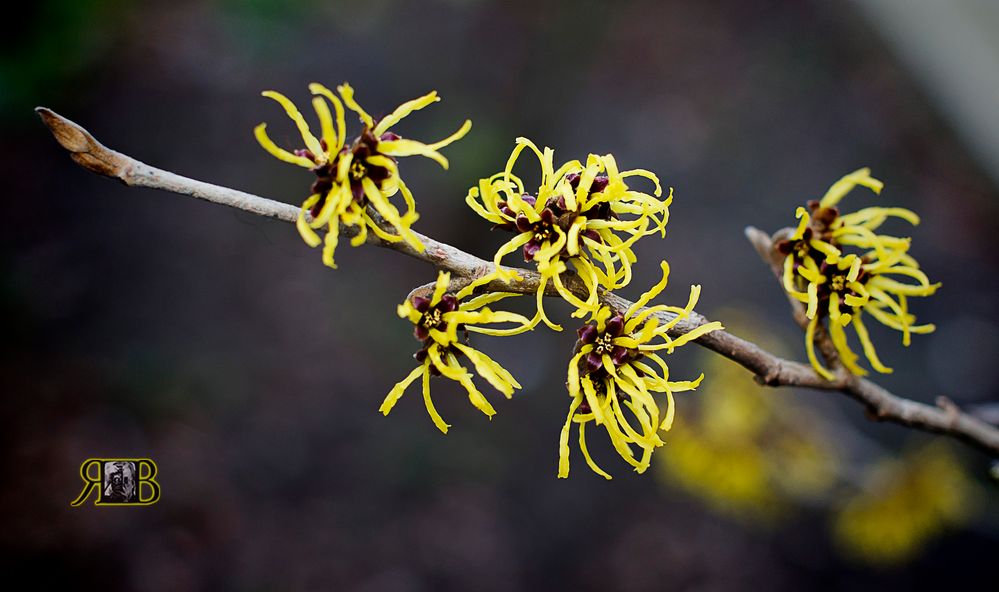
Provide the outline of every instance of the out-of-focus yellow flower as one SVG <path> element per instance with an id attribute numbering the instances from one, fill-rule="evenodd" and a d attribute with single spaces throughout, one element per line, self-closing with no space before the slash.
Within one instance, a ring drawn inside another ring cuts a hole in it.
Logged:
<path id="1" fill-rule="evenodd" d="M 568 415 L 560 436 L 558 477 L 565 478 L 569 472 L 569 439 L 572 423 L 579 425 L 579 446 L 589 468 L 607 479 L 612 478 L 594 462 L 587 448 L 585 431 L 588 424 L 604 427 L 616 452 L 640 474 L 649 467 L 652 452 L 664 443 L 658 433 L 670 430 L 674 415 L 673 393 L 695 389 L 703 378 L 703 374 L 694 381 L 670 381 L 668 365 L 657 352 L 672 353 L 675 348 L 723 326 L 717 322 L 707 323 L 673 340 L 666 333 L 683 319 L 689 316 L 699 297 L 700 286 L 692 286 L 687 305 L 683 308 L 664 305 L 644 307 L 666 287 L 670 267 L 663 261 L 663 278 L 623 314 L 603 305 L 591 314 L 590 323 L 579 329 L 577 349 L 569 364 L 567 385 L 571 400 Z M 652 314 L 671 311 L 677 317 L 661 326 Z M 666 393 L 666 409 L 663 415 L 652 393 Z"/>
<path id="2" fill-rule="evenodd" d="M 477 187 L 471 187 L 465 201 L 475 212 L 498 228 L 516 232 L 516 236 L 499 248 L 494 258 L 497 270 L 484 282 L 496 277 L 508 281 L 519 279 L 515 273 L 500 267 L 503 257 L 520 249 L 525 260 L 534 262 L 543 279 L 537 293 L 537 313 L 532 321 L 535 325 L 542 320 L 554 330 L 562 330 L 545 315 L 542 301 L 547 283 L 552 282 L 560 295 L 578 309 L 572 316 L 581 318 L 598 310 L 598 288 L 612 290 L 626 286 L 632 278 L 631 266 L 637 260 L 631 246 L 641 237 L 659 232 L 664 236 L 673 192 L 663 201 L 659 179 L 651 172 L 640 169 L 620 171 L 612 155 L 589 155 L 585 165 L 575 159 L 555 169 L 553 149 L 545 148 L 543 152 L 527 138 L 518 138 L 504 171 L 480 181 Z M 535 193 L 528 192 L 523 182 L 511 172 L 520 155 L 528 147 L 541 162 L 542 182 Z M 571 265 L 589 292 L 585 299 L 578 298 L 564 285 L 561 275 Z M 644 177 L 654 184 L 654 196 L 631 189 L 625 180 L 633 177 Z"/>
<path id="3" fill-rule="evenodd" d="M 704 356 L 705 371 L 711 376 L 710 383 L 703 384 L 698 396 L 685 402 L 697 407 L 684 409 L 684 421 L 676 423 L 670 434 L 669 453 L 659 456 L 656 465 L 658 473 L 667 483 L 681 487 L 719 511 L 741 519 L 766 520 L 776 518 L 789 505 L 799 500 L 812 500 L 820 497 L 834 484 L 838 469 L 838 456 L 820 417 L 793 401 L 746 379 L 744 370 L 727 361 L 711 354 Z M 740 334 L 756 335 L 751 323 L 740 320 L 736 310 L 723 315 L 741 327 Z M 780 352 L 779 344 L 764 344 L 768 350 Z"/>
<path id="4" fill-rule="evenodd" d="M 388 130 L 409 114 L 440 100 L 435 91 L 402 104 L 388 115 L 377 121 L 355 101 L 353 88 L 345 83 L 337 87 L 340 98 L 323 85 L 313 83 L 308 86 L 314 96 L 312 103 L 320 122 L 321 137 L 316 137 L 300 112 L 287 97 L 274 91 L 264 91 L 262 95 L 278 102 L 297 127 L 306 147 L 290 152 L 277 146 L 269 137 L 263 122 L 253 132 L 263 148 L 280 160 L 311 170 L 317 176 L 309 196 L 302 205 L 297 224 L 298 231 L 309 246 L 314 247 L 323 242 L 315 230 L 326 227 L 323 262 L 335 269 L 334 254 L 338 242 L 340 225 L 357 226 L 357 234 L 350 240 L 353 246 L 364 244 L 369 230 L 383 240 L 391 242 L 405 241 L 420 252 L 425 248 L 410 228 L 418 218 L 412 193 L 399 175 L 397 157 L 419 155 L 432 159 L 446 169 L 449 161 L 437 150 L 462 138 L 472 127 L 467 119 L 457 132 L 440 141 L 429 144 L 403 138 Z M 363 125 L 361 133 L 351 142 L 346 142 L 345 106 L 358 115 Z M 406 206 L 406 213 L 401 213 L 389 200 L 395 193 L 401 193 Z M 373 216 L 368 206 L 396 233 L 387 232 Z"/>
<path id="5" fill-rule="evenodd" d="M 901 459 L 883 460 L 865 474 L 862 492 L 846 500 L 834 523 L 835 535 L 842 548 L 849 554 L 870 563 L 897 564 L 915 556 L 928 541 L 951 527 L 966 522 L 974 511 L 975 501 L 974 485 L 957 459 L 946 446 L 936 442 Z"/>
<path id="6" fill-rule="evenodd" d="M 465 300 L 471 293 L 471 288 L 467 288 L 454 295 L 447 293 L 451 274 L 440 271 L 431 299 L 415 296 L 399 305 L 397 313 L 414 324 L 414 337 L 423 344 L 414 357 L 421 364 L 391 389 L 379 409 L 385 416 L 389 413 L 411 383 L 422 377 L 424 403 L 434 423 L 442 432 L 447 433 L 449 426 L 436 411 L 430 396 L 430 377 L 439 375 L 459 383 L 467 392 L 472 404 L 490 418 L 496 411 L 472 381 L 474 375 L 461 365 L 461 358 L 467 357 L 474 367 L 475 372 L 508 398 L 521 386 L 508 371 L 485 354 L 468 345 L 469 332 L 498 336 L 513 335 L 529 330 L 529 320 L 524 316 L 510 312 L 491 310 L 485 306 L 517 294 L 507 293 L 488 293 Z M 496 323 L 516 323 L 515 327 L 502 329 L 481 326 Z"/>
<path id="7" fill-rule="evenodd" d="M 909 346 L 912 333 L 930 333 L 936 328 L 931 324 L 917 325 L 915 316 L 908 311 L 908 297 L 932 295 L 940 285 L 931 283 L 914 258 L 907 253 L 912 239 L 874 233 L 888 218 L 897 217 L 917 226 L 920 217 L 904 208 L 870 207 L 848 214 L 840 214 L 837 205 L 842 198 L 859 184 L 880 193 L 884 183 L 870 176 L 869 169 L 864 168 L 847 175 L 835 183 L 821 200 L 808 203 L 811 213 L 804 208 L 797 208 L 798 227 L 789 239 L 778 242 L 777 249 L 785 255 L 783 270 L 783 286 L 791 296 L 807 304 L 806 314 L 810 321 L 806 333 L 806 349 L 810 363 L 820 375 L 832 381 L 833 376 L 818 360 L 814 350 L 814 337 L 818 325 L 828 318 L 828 331 L 844 365 L 853 374 L 864 375 L 868 372 L 857 363 L 858 358 L 849 345 L 844 327 L 852 326 L 868 361 L 876 371 L 889 374 L 892 370 L 880 361 L 863 320 L 864 312 L 884 325 L 902 332 L 902 345 Z M 846 253 L 851 248 L 859 252 Z"/>

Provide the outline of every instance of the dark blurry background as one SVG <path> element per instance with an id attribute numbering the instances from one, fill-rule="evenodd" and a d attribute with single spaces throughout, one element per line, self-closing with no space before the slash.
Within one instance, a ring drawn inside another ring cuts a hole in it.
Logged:
<path id="1" fill-rule="evenodd" d="M 682 303 L 692 282 L 704 285 L 699 311 L 727 322 L 725 311 L 738 311 L 789 355 L 803 360 L 801 337 L 777 285 L 742 237 L 747 223 L 771 230 L 793 223 L 793 210 L 847 172 L 866 165 L 887 185 L 879 199 L 860 189 L 843 203 L 849 208 L 878 204 L 909 207 L 923 214 L 921 227 L 889 229 L 914 236 L 913 252 L 943 289 L 932 299 L 912 301 L 916 314 L 939 328 L 905 350 L 891 331 L 876 331 L 881 357 L 897 372 L 876 379 L 893 391 L 927 402 L 944 393 L 963 406 L 998 400 L 997 191 L 982 151 L 989 129 L 965 122 L 934 72 L 977 81 L 996 79 L 988 53 L 951 55 L 927 68 L 900 43 L 910 30 L 881 28 L 897 2 L 643 1 L 496 2 L 481 0 L 326 2 L 298 0 L 132 2 L 67 0 L 26 4 L 27 16 L 6 19 L 0 39 L 0 164 L 6 187 L 0 230 L 0 370 L 1 566 L 48 589 L 85 581 L 105 589 L 604 590 L 940 587 L 993 577 L 999 541 L 994 487 L 986 480 L 989 458 L 961 446 L 953 448 L 978 491 L 975 517 L 942 531 L 904 561 L 881 565 L 844 552 L 831 535 L 841 488 L 816 503 L 792 504 L 777 520 L 746 520 L 705 504 L 663 470 L 636 476 L 602 443 L 593 447 L 612 482 L 590 473 L 576 450 L 569 480 L 555 479 L 558 434 L 565 415 L 564 366 L 575 332 L 547 333 L 476 342 L 512 370 L 525 387 L 510 402 L 489 394 L 500 413 L 489 423 L 451 383 L 435 381 L 434 399 L 453 430 L 445 438 L 433 427 L 414 389 L 386 419 L 375 411 L 388 389 L 411 369 L 415 341 L 393 310 L 411 288 L 434 278 L 434 270 L 388 251 L 340 246 L 337 271 L 326 270 L 289 225 L 151 190 L 130 189 L 81 170 L 56 145 L 30 109 L 43 104 L 81 123 L 108 145 L 170 171 L 298 204 L 307 194 L 309 175 L 270 157 L 253 140 L 251 128 L 263 120 L 283 145 L 298 146 L 293 128 L 261 89 L 284 91 L 306 109 L 308 82 L 352 82 L 363 105 L 377 114 L 435 88 L 445 100 L 405 120 L 401 133 L 432 141 L 471 117 L 472 134 L 449 150 L 450 172 L 420 158 L 402 164 L 423 213 L 417 229 L 483 256 L 501 244 L 462 202 L 467 186 L 502 167 L 518 134 L 555 148 L 559 160 L 612 151 L 623 166 L 651 168 L 676 191 L 668 237 L 640 244 L 640 272 L 624 294 L 634 298 L 658 278 L 658 259 L 666 256 L 674 269 L 665 298 Z M 866 422 L 861 406 L 834 394 L 767 390 L 768 400 L 802 406 L 825 423 L 846 475 L 934 439 L 896 426 Z M 146 455 L 159 463 L 163 500 L 149 508 L 71 508 L 84 458 Z M 713 362 L 690 346 L 670 360 L 676 377 L 694 377 Z M 694 417 L 693 401 L 725 386 L 708 376 L 699 392 L 683 394 L 677 422 Z M 965 23 L 997 23 L 991 2 L 966 1 Z M 952 32 L 931 28 L 920 48 Z"/>

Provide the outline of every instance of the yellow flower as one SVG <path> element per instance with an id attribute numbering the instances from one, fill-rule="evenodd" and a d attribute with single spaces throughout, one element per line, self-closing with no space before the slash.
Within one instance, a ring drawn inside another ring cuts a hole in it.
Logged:
<path id="1" fill-rule="evenodd" d="M 579 445 L 585 460 L 592 470 L 608 479 L 612 478 L 594 462 L 587 448 L 585 431 L 588 424 L 604 426 L 617 453 L 641 474 L 649 467 L 652 452 L 664 443 L 658 432 L 670 430 L 674 414 L 673 393 L 695 389 L 703 378 L 703 374 L 694 381 L 670 381 L 668 365 L 657 352 L 663 350 L 670 354 L 677 347 L 723 326 L 717 322 L 707 323 L 675 339 L 666 333 L 681 320 L 689 316 L 699 297 L 700 286 L 692 286 L 687 305 L 682 308 L 664 305 L 643 308 L 665 288 L 670 270 L 666 262 L 662 262 L 663 278 L 623 314 L 603 305 L 591 315 L 590 323 L 578 330 L 577 350 L 569 363 L 567 385 L 571 400 L 568 415 L 560 435 L 558 476 L 565 479 L 569 472 L 569 436 L 573 422 L 579 425 Z M 671 311 L 677 317 L 661 326 L 652 314 Z M 666 409 L 663 415 L 652 393 L 666 393 Z M 632 444 L 642 451 L 639 458 Z"/>
<path id="2" fill-rule="evenodd" d="M 508 282 L 519 278 L 514 272 L 500 268 L 501 260 L 520 248 L 525 260 L 534 262 L 542 278 L 537 294 L 537 313 L 531 323 L 543 321 L 554 330 L 562 330 L 545 316 L 542 301 L 546 286 L 551 282 L 562 297 L 578 309 L 573 317 L 582 317 L 598 309 L 599 286 L 609 291 L 626 286 L 632 278 L 631 266 L 637 260 L 631 246 L 641 237 L 659 232 L 664 236 L 672 195 L 661 200 L 662 190 L 656 175 L 643 169 L 619 171 L 613 155 L 589 155 L 585 165 L 575 159 L 555 169 L 553 149 L 540 150 L 527 138 L 518 138 L 504 171 L 480 181 L 477 187 L 471 187 L 465 201 L 476 213 L 499 228 L 518 233 L 497 251 L 494 258 L 497 270 L 479 283 L 498 277 Z M 529 148 L 539 159 L 542 171 L 541 183 L 535 193 L 526 192 L 524 183 L 511 172 L 524 148 Z M 577 297 L 565 286 L 561 276 L 571 265 L 589 292 L 585 300 Z M 633 190 L 625 183 L 629 177 L 643 177 L 654 182 L 654 196 Z"/>
<path id="3" fill-rule="evenodd" d="M 430 396 L 430 377 L 440 375 L 457 382 L 465 388 L 472 404 L 489 417 L 495 414 L 495 410 L 473 383 L 473 374 L 461 365 L 460 359 L 467 356 L 478 374 L 509 399 L 520 385 L 508 371 L 485 354 L 468 345 L 468 332 L 499 336 L 513 335 L 529 330 L 529 320 L 524 316 L 509 312 L 489 310 L 486 305 L 516 295 L 509 293 L 488 293 L 465 300 L 472 292 L 471 286 L 453 295 L 447 293 L 450 279 L 450 273 L 440 272 L 431 299 L 415 296 L 399 305 L 397 311 L 400 317 L 409 319 L 414 325 L 414 337 L 422 343 L 422 347 L 414 356 L 421 364 L 392 388 L 378 410 L 384 415 L 388 414 L 410 384 L 422 377 L 424 403 L 434 423 L 442 432 L 447 433 L 449 426 L 436 411 Z M 514 328 L 500 329 L 480 326 L 495 323 L 518 323 Z"/>
<path id="4" fill-rule="evenodd" d="M 312 103 L 320 122 L 321 138 L 314 136 L 303 116 L 287 97 L 274 91 L 264 91 L 262 95 L 278 102 L 297 127 L 305 144 L 304 148 L 290 152 L 279 147 L 267 135 L 266 124 L 262 123 L 253 131 L 262 147 L 280 160 L 309 169 L 317 176 L 310 195 L 302 205 L 297 222 L 299 233 L 309 246 L 314 247 L 323 242 L 315 230 L 327 227 L 322 261 L 335 269 L 334 254 L 338 242 L 340 225 L 357 226 L 357 234 L 350 240 L 353 246 L 364 244 L 369 230 L 383 240 L 391 242 L 405 241 L 420 252 L 425 248 L 410 228 L 418 218 L 412 193 L 399 175 L 396 157 L 421 155 L 436 161 L 446 170 L 449 162 L 437 150 L 463 137 L 472 127 L 467 119 L 457 132 L 439 142 L 428 144 L 402 138 L 388 130 L 409 114 L 440 100 L 435 91 L 402 104 L 386 117 L 376 120 L 356 103 L 352 87 L 345 83 L 337 88 L 341 99 L 323 85 L 313 83 L 308 86 L 314 96 Z M 361 133 L 347 144 L 344 105 L 358 115 L 363 125 Z M 395 193 L 401 193 L 406 206 L 406 212 L 402 214 L 389 200 Z M 396 234 L 385 231 L 379 221 L 388 224 Z"/>
<path id="5" fill-rule="evenodd" d="M 889 218 L 897 216 L 917 226 L 920 218 L 913 212 L 904 208 L 870 207 L 848 214 L 840 214 L 836 204 L 859 184 L 879 193 L 884 184 L 871 176 L 866 167 L 845 176 L 832 186 L 822 200 L 809 203 L 811 214 L 803 208 L 798 208 L 799 225 L 789 239 L 777 242 L 776 249 L 785 255 L 783 270 L 783 285 L 788 294 L 807 305 L 806 315 L 810 320 L 806 333 L 806 348 L 809 361 L 818 373 L 829 380 L 833 379 L 832 373 L 821 365 L 814 352 L 814 336 L 818 326 L 827 316 L 829 334 L 844 365 L 853 374 L 866 375 L 866 370 L 857 364 L 858 356 L 850 348 L 844 328 L 852 325 L 868 361 L 877 372 L 888 373 L 892 371 L 880 361 L 862 319 L 865 312 L 877 321 L 901 332 L 903 345 L 909 346 L 912 333 L 930 333 L 936 328 L 931 324 L 917 325 L 915 317 L 908 310 L 907 297 L 932 295 L 940 285 L 931 283 L 908 252 L 910 239 L 874 233 Z M 859 252 L 845 253 L 851 247 Z M 914 281 L 899 281 L 898 276 Z"/>
<path id="6" fill-rule="evenodd" d="M 793 271 L 798 264 L 814 266 L 824 260 L 835 262 L 842 253 L 836 244 L 851 244 L 852 235 L 861 234 L 869 238 L 873 230 L 882 224 L 893 211 L 895 216 L 904 211 L 905 216 L 916 216 L 909 211 L 898 208 L 871 208 L 848 216 L 840 216 L 837 205 L 842 198 L 858 185 L 865 186 L 880 195 L 884 183 L 871 177 L 869 169 L 863 168 L 843 177 L 832 186 L 821 200 L 808 201 L 809 211 L 800 206 L 795 213 L 799 223 L 793 236 L 777 244 L 778 250 L 785 255 L 783 284 L 789 292 L 793 290 Z M 872 225 L 861 225 L 860 222 L 877 222 Z M 858 215 L 863 213 L 870 214 L 870 219 Z"/>
<path id="7" fill-rule="evenodd" d="M 973 483 L 955 456 L 945 446 L 934 444 L 915 451 L 903 459 L 892 459 L 879 462 L 865 473 L 862 491 L 847 499 L 835 520 L 834 531 L 840 546 L 851 555 L 870 563 L 897 564 L 915 556 L 929 540 L 939 535 L 949 527 L 965 522 L 973 512 L 976 498 Z"/>

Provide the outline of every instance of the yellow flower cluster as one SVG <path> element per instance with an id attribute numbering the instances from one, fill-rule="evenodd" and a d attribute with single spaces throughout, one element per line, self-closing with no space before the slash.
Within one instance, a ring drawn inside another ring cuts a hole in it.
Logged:
<path id="1" fill-rule="evenodd" d="M 459 130 L 441 141 L 429 144 L 402 138 L 389 130 L 409 114 L 440 100 L 435 91 L 401 105 L 384 118 L 376 120 L 355 101 L 353 88 L 345 83 L 337 87 L 339 97 L 323 85 L 313 83 L 308 86 L 314 96 L 312 104 L 320 123 L 321 137 L 317 138 L 311 131 L 304 117 L 287 97 L 274 91 L 264 91 L 263 95 L 279 103 L 296 126 L 306 146 L 291 152 L 277 146 L 268 135 L 263 122 L 253 131 L 261 146 L 280 160 L 311 170 L 317 177 L 309 196 L 302 205 L 297 222 L 299 233 L 311 248 L 324 242 L 322 257 L 325 264 L 335 269 L 334 253 L 339 239 L 340 226 L 355 227 L 351 244 L 356 247 L 366 241 L 369 230 L 381 239 L 390 242 L 404 241 L 420 252 L 425 248 L 410 228 L 418 218 L 413 195 L 399 175 L 397 157 L 419 155 L 432 159 L 446 169 L 449 161 L 437 151 L 461 138 L 471 129 L 471 122 L 466 120 Z M 348 144 L 346 137 L 345 106 L 358 115 L 363 125 L 361 133 Z M 401 192 L 406 208 L 402 214 L 389 199 Z M 326 227 L 325 242 L 315 231 Z M 384 228 L 383 223 L 394 230 L 394 234 Z"/>
<path id="2" fill-rule="evenodd" d="M 622 314 L 604 305 L 590 315 L 590 323 L 579 329 L 576 351 L 568 366 L 567 386 L 571 400 L 567 418 L 560 434 L 558 476 L 565 479 L 569 472 L 569 438 L 572 425 L 577 423 L 579 447 L 588 466 L 600 476 L 612 478 L 595 463 L 588 450 L 586 440 L 586 425 L 591 424 L 604 427 L 616 452 L 640 474 L 650 466 L 651 452 L 664 444 L 658 433 L 671 429 L 674 415 L 674 392 L 692 390 L 700 384 L 703 374 L 693 381 L 671 381 L 667 364 L 657 352 L 671 353 L 684 344 L 723 326 L 717 322 L 706 323 L 674 340 L 667 333 L 692 312 L 700 293 L 700 285 L 692 286 L 687 305 L 683 308 L 665 305 L 646 306 L 666 288 L 670 268 L 664 260 L 661 264 L 663 278 Z M 665 411 L 662 415 L 653 393 L 664 393 L 667 397 Z M 672 319 L 661 325 L 655 313 L 672 313 Z"/>
<path id="3" fill-rule="evenodd" d="M 421 364 L 391 390 L 380 409 L 387 416 L 408 386 L 422 377 L 424 403 L 436 426 L 445 433 L 448 428 L 430 399 L 430 376 L 441 375 L 462 384 L 474 406 L 490 417 L 496 412 L 472 382 L 473 375 L 461 365 L 460 357 L 468 357 L 478 374 L 508 398 L 519 385 L 509 372 L 467 343 L 468 332 L 508 336 L 534 329 L 541 321 L 554 330 L 562 330 L 544 312 L 543 297 L 550 284 L 574 308 L 573 317 L 589 317 L 589 324 L 579 330 L 579 340 L 568 369 L 569 413 L 560 436 L 558 477 L 569 476 L 569 434 L 573 424 L 579 425 L 579 446 L 588 465 L 600 475 L 610 478 L 594 461 L 587 448 L 585 430 L 592 423 L 605 429 L 615 450 L 640 473 L 649 468 L 652 451 L 665 444 L 659 434 L 669 429 L 673 420 L 673 393 L 696 388 L 700 381 L 670 381 L 668 366 L 658 352 L 672 353 L 673 349 L 721 327 L 718 322 L 706 323 L 675 339 L 668 334 L 680 321 L 690 316 L 701 289 L 693 285 L 686 307 L 648 304 L 666 288 L 669 266 L 662 262 L 663 279 L 623 313 L 601 304 L 601 293 L 629 285 L 636 257 L 632 247 L 642 237 L 657 233 L 664 236 L 672 197 L 663 198 L 658 177 L 642 169 L 621 171 L 612 155 L 589 155 L 585 164 L 575 159 L 555 168 L 553 149 L 540 150 L 532 141 L 519 137 L 504 169 L 469 190 L 465 203 L 496 228 L 515 232 L 515 236 L 496 251 L 493 269 L 452 296 L 448 293 L 449 275 L 440 273 L 432 298 L 415 297 L 399 306 L 398 314 L 414 323 L 416 337 L 424 345 L 415 357 Z M 509 312 L 493 312 L 484 306 L 515 294 L 491 292 L 472 297 L 480 287 L 495 281 L 508 283 L 524 279 L 514 270 L 502 267 L 503 258 L 519 249 L 535 265 L 540 276 L 536 293 L 537 311 L 531 319 Z M 542 183 L 532 193 L 512 171 L 521 154 L 528 149 L 539 159 Z M 627 179 L 641 177 L 652 181 L 654 196 L 629 188 Z M 515 323 L 512 328 L 498 329 L 480 326 L 493 323 Z M 566 284 L 571 265 L 581 284 Z M 653 394 L 666 393 L 665 412 Z M 662 325 L 658 313 L 673 315 Z"/>
<path id="4" fill-rule="evenodd" d="M 931 324 L 918 325 L 908 306 L 908 297 L 932 295 L 941 284 L 931 283 L 914 258 L 908 254 L 911 239 L 875 233 L 889 218 L 900 218 L 914 225 L 919 224 L 919 217 L 910 210 L 894 207 L 870 207 L 842 215 L 837 206 L 844 196 L 860 184 L 879 194 L 884 184 L 870 176 L 870 170 L 865 168 L 847 175 L 835 183 L 821 200 L 809 202 L 808 209 L 798 208 L 799 225 L 790 237 L 777 243 L 776 248 L 785 256 L 783 264 L 783 285 L 788 294 L 807 305 L 806 314 L 809 320 L 805 337 L 808 359 L 817 372 L 830 381 L 834 375 L 817 360 L 814 344 L 817 327 L 828 317 L 828 331 L 843 364 L 852 373 L 863 376 L 868 372 L 857 363 L 859 358 L 849 345 L 845 328 L 852 325 L 870 366 L 881 374 L 893 371 L 880 361 L 863 320 L 865 313 L 879 322 L 901 332 L 903 345 L 909 346 L 912 333 L 930 333 L 936 328 Z"/>
<path id="5" fill-rule="evenodd" d="M 865 473 L 862 491 L 846 500 L 834 523 L 835 535 L 841 547 L 851 555 L 870 563 L 897 564 L 915 556 L 928 541 L 951 527 L 965 522 L 974 510 L 976 496 L 973 483 L 955 456 L 943 445 L 933 444 L 913 452 L 905 458 L 880 461 Z"/>
<path id="6" fill-rule="evenodd" d="M 640 169 L 620 171 L 612 155 L 589 155 L 585 165 L 574 159 L 555 169 L 553 149 L 547 148 L 542 151 L 528 139 L 519 137 L 504 170 L 480 182 L 469 190 L 466 201 L 470 208 L 496 228 L 516 232 L 515 236 L 498 249 L 494 257 L 496 272 L 482 281 L 498 278 L 507 281 L 519 279 L 515 272 L 501 267 L 502 258 L 521 248 L 525 261 L 533 262 L 542 278 L 537 294 L 537 314 L 532 320 L 533 326 L 542 321 L 554 330 L 562 330 L 545 315 L 542 298 L 549 282 L 553 283 L 559 294 L 577 309 L 573 316 L 581 318 L 599 309 L 599 289 L 612 290 L 625 287 L 632 278 L 632 264 L 637 260 L 631 246 L 641 237 L 656 233 L 665 234 L 672 194 L 663 201 L 659 179 L 651 172 Z M 523 181 L 511 172 L 522 152 L 529 147 L 541 164 L 541 184 L 535 192 L 528 192 Z M 570 265 L 586 287 L 586 299 L 578 298 L 564 283 L 562 277 Z M 625 180 L 642 176 L 654 183 L 654 196 L 631 189 Z"/>
<path id="7" fill-rule="evenodd" d="M 459 383 L 466 390 L 472 404 L 490 418 L 496 411 L 472 381 L 474 375 L 461 365 L 461 358 L 467 357 L 479 375 L 509 399 L 520 385 L 508 371 L 485 354 L 468 345 L 468 332 L 499 336 L 513 335 L 529 330 L 529 320 L 524 316 L 509 312 L 490 310 L 487 305 L 515 295 L 510 293 L 489 293 L 466 300 L 472 289 L 467 288 L 453 295 L 448 293 L 450 274 L 440 271 L 431 298 L 414 296 L 398 306 L 398 315 L 414 324 L 414 337 L 422 343 L 422 347 L 414 356 L 420 364 L 408 376 L 393 387 L 379 408 L 382 415 L 388 415 L 408 386 L 422 376 L 423 401 L 434 423 L 445 434 L 449 427 L 436 410 L 430 396 L 430 377 L 437 374 Z M 481 326 L 495 323 L 516 323 L 513 328 L 495 328 Z"/>

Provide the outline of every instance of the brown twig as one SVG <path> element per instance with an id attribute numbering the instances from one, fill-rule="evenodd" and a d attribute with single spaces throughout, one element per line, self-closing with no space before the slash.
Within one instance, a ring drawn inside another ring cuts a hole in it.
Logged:
<path id="1" fill-rule="evenodd" d="M 835 350 L 824 336 L 818 338 L 820 349 L 836 372 L 836 380 L 828 381 L 817 375 L 810 366 L 775 356 L 755 344 L 723 330 L 717 330 L 698 338 L 696 343 L 738 363 L 753 373 L 759 383 L 771 386 L 795 386 L 841 392 L 863 403 L 874 418 L 958 438 L 994 455 L 999 455 L 999 429 L 960 411 L 951 403 L 939 408 L 896 396 L 872 382 L 849 374 L 838 365 Z M 190 179 L 145 164 L 128 156 L 106 148 L 82 127 L 48 109 L 40 107 L 36 110 L 62 147 L 69 151 L 74 161 L 90 171 L 120 180 L 127 185 L 153 188 L 190 196 L 288 222 L 294 222 L 298 215 L 298 207 L 235 190 Z M 404 242 L 385 242 L 370 234 L 368 240 L 372 244 L 397 251 L 452 273 L 452 281 L 462 285 L 491 271 L 494 264 L 424 235 L 417 235 L 426 248 L 420 253 Z M 507 284 L 497 279 L 483 288 L 492 291 L 534 294 L 540 284 L 540 276 L 533 270 L 516 269 L 523 280 Z M 766 262 L 773 264 L 773 243 L 769 236 L 754 228 L 747 228 L 746 234 Z M 680 320 L 669 333 L 676 338 L 707 322 L 701 315 L 693 312 L 689 317 Z M 631 302 L 612 293 L 606 293 L 601 296 L 604 303 L 618 310 L 623 310 L 631 306 Z M 567 283 L 572 291 L 585 298 L 585 287 L 575 278 L 569 277 Z M 675 318 L 675 313 L 661 312 L 656 314 L 663 323 Z M 796 315 L 800 324 L 805 314 Z"/>

